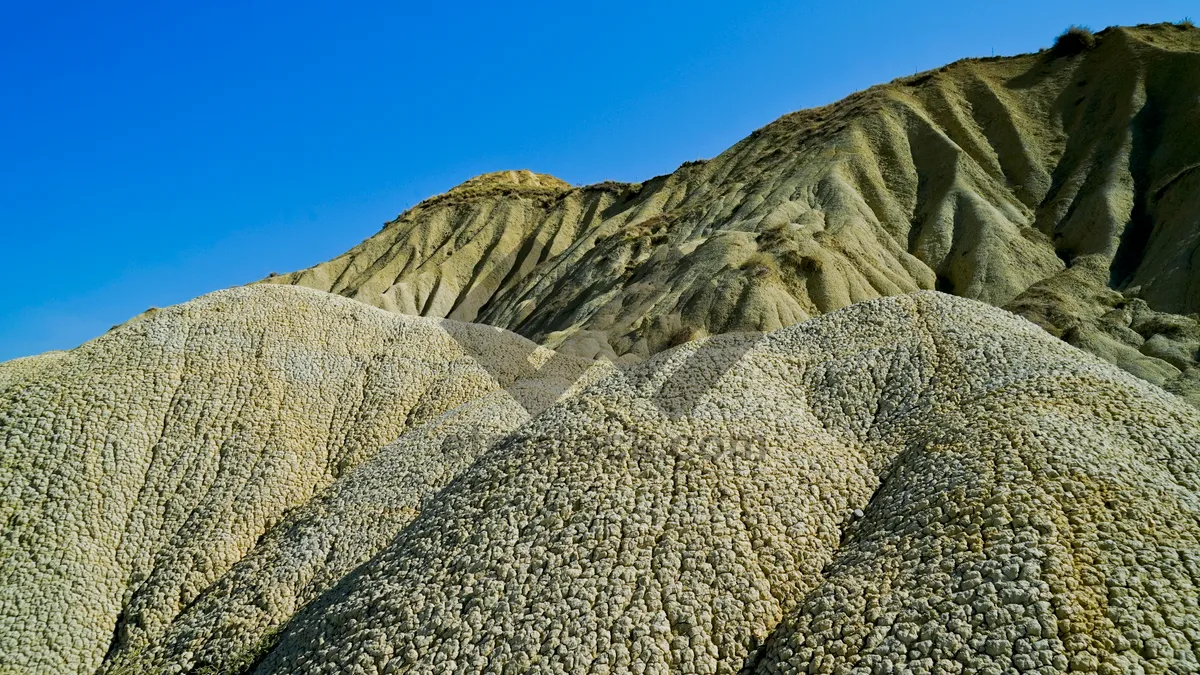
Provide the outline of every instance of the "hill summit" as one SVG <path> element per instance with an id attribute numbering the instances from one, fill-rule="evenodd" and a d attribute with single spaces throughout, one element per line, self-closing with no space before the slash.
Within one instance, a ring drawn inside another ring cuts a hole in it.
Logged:
<path id="1" fill-rule="evenodd" d="M 1105 29 L 1074 55 L 1057 49 L 1013 58 L 970 59 L 864 91 L 835 104 L 784 116 L 708 162 L 689 162 L 672 174 L 636 184 L 608 183 L 579 188 L 533 173 L 487 174 L 419 205 L 343 256 L 313 268 L 271 279 L 341 294 L 393 311 L 487 323 L 514 331 L 552 348 L 623 362 L 639 361 L 689 338 L 733 331 L 771 331 L 866 299 L 932 288 L 1010 309 L 1069 342 L 1200 405 L 1200 376 L 1195 357 L 1200 345 L 1200 267 L 1195 262 L 1200 238 L 1200 141 L 1191 129 L 1200 114 L 1200 31 L 1185 24 Z"/>

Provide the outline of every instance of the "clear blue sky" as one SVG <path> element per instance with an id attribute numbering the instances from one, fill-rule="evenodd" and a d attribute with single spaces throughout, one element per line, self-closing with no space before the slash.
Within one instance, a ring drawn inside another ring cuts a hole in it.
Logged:
<path id="1" fill-rule="evenodd" d="M 0 39 L 0 360 L 77 345 L 144 310 L 319 262 L 350 248 L 407 207 L 481 172 L 524 167 L 578 183 L 643 179 L 670 171 L 685 160 L 712 156 L 787 111 L 828 103 L 856 90 L 967 56 L 1020 53 L 1048 45 L 1067 24 L 1106 25 L 1177 20 L 1200 11 L 1194 0 L 1027 2 L 664 2 L 506 3 L 432 2 L 62 3 L 52 1 L 5 3 Z"/>

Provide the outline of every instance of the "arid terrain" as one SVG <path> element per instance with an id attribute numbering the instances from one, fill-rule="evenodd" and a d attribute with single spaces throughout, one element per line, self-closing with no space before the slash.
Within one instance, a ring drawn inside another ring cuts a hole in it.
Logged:
<path id="1" fill-rule="evenodd" d="M 317 265 L 137 316 L 79 347 L 0 364 L 0 673 L 1102 673 L 1200 673 L 1200 30 L 1186 23 L 1108 29 L 1032 55 L 963 60 L 777 119 L 715 157 L 642 182 L 577 186 L 523 169 L 485 174 L 411 208 L 347 253 Z"/>

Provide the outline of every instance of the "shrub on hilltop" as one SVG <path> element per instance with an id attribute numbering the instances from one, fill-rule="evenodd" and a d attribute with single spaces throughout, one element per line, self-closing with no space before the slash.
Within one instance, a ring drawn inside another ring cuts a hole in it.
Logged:
<path id="1" fill-rule="evenodd" d="M 1097 44 L 1097 37 L 1087 26 L 1073 25 L 1057 37 L 1052 52 L 1058 56 L 1072 56 L 1093 49 Z"/>

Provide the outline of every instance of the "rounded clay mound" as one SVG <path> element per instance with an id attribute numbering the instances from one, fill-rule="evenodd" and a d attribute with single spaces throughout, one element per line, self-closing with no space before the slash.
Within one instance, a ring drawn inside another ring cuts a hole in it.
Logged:
<path id="1" fill-rule="evenodd" d="M 1068 345 L 1018 317 L 976 302 L 932 292 L 870 301 L 773 333 L 720 336 L 692 342 L 623 371 L 557 355 L 501 330 L 393 315 L 330 295 L 285 287 L 250 287 L 216 294 L 147 316 L 12 380 L 2 400 L 9 449 L 6 508 L 19 525 L 0 559 L 6 580 L 0 635 L 6 668 L 68 672 L 602 672 L 789 673 L 899 670 L 1155 672 L 1195 661 L 1200 414 L 1182 401 Z"/>

